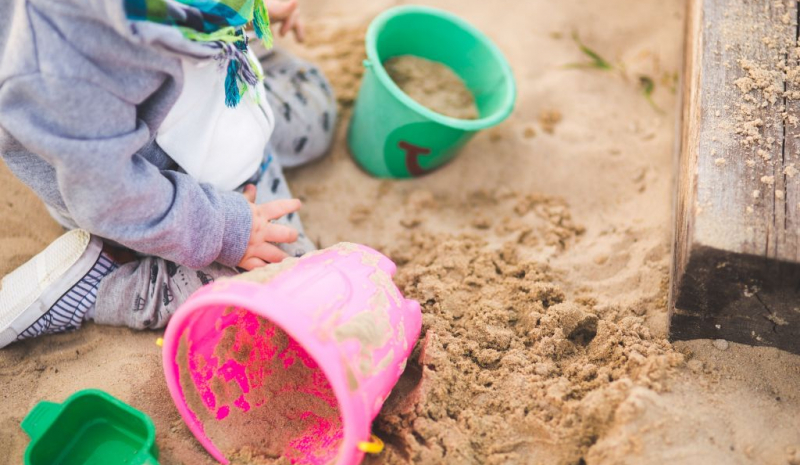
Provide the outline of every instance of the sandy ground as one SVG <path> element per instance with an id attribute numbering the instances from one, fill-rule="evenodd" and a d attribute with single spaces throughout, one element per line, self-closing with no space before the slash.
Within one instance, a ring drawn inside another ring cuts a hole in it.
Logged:
<path id="1" fill-rule="evenodd" d="M 409 182 L 386 182 L 371 178 L 355 167 L 346 150 L 343 127 L 330 158 L 290 174 L 295 193 L 305 201 L 304 218 L 308 232 L 324 247 L 343 240 L 364 243 L 385 251 L 401 265 L 396 279 L 405 292 L 423 303 L 425 337 L 406 376 L 376 422 L 374 432 L 388 441 L 389 449 L 371 462 L 404 463 L 800 464 L 800 358 L 776 350 L 700 341 L 672 344 L 665 341 L 676 92 L 673 78 L 679 70 L 683 27 L 682 1 L 612 0 L 601 2 L 522 0 L 501 2 L 508 14 L 477 0 L 439 0 L 423 2 L 455 11 L 488 33 L 508 55 L 519 83 L 518 109 L 506 123 L 477 136 L 454 162 L 435 174 Z M 155 421 L 164 464 L 212 463 L 187 432 L 170 401 L 161 372 L 157 333 L 89 325 L 78 332 L 18 344 L 0 353 L 0 448 L 7 463 L 20 463 L 27 440 L 18 423 L 38 400 L 61 401 L 78 388 L 101 388 L 149 414 Z M 360 32 L 377 11 L 401 2 L 370 0 L 304 1 L 311 39 L 299 52 L 318 61 L 331 76 L 346 111 L 357 84 L 361 57 Z M 2 168 L 0 172 L 0 274 L 10 271 L 61 233 L 34 197 Z M 623 69 L 624 73 L 565 68 L 565 64 L 586 61 L 569 35 L 575 30 L 589 46 Z M 643 97 L 638 76 L 649 75 L 655 83 L 654 107 Z"/>

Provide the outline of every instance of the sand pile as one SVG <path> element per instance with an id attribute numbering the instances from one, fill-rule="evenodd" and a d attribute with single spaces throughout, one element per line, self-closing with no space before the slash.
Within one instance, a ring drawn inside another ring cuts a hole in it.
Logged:
<path id="1" fill-rule="evenodd" d="M 400 88 L 404 92 L 417 102 L 440 114 L 460 119 L 475 119 L 479 116 L 473 95 L 455 72 L 444 64 L 409 55 L 405 55 L 388 59 L 383 65 L 391 78 Z"/>
<path id="2" fill-rule="evenodd" d="M 642 319 L 584 299 L 569 300 L 546 265 L 520 258 L 514 242 L 495 251 L 476 236 L 451 237 L 444 240 L 418 233 L 395 258 L 401 265 L 397 281 L 406 294 L 422 302 L 424 333 L 415 364 L 411 367 L 376 422 L 376 433 L 389 441 L 391 447 L 380 463 L 530 463 L 533 456 L 555 464 L 552 447 L 560 443 L 559 463 L 578 463 L 582 456 L 613 423 L 616 409 L 636 385 L 663 392 L 668 377 L 685 359 L 663 339 L 652 335 Z"/>
<path id="3" fill-rule="evenodd" d="M 337 100 L 342 109 L 347 109 L 352 106 L 357 96 L 361 78 L 364 72 L 363 61 L 367 58 L 364 46 L 364 38 L 367 28 L 366 24 L 360 23 L 349 25 L 337 24 L 331 27 L 320 22 L 306 29 L 306 42 L 309 48 L 313 50 L 313 62 L 321 67 L 334 88 Z"/>

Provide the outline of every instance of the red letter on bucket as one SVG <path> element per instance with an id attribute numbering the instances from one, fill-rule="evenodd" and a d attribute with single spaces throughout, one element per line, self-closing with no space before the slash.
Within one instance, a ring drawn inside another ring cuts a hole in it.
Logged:
<path id="1" fill-rule="evenodd" d="M 419 156 L 429 155 L 432 151 L 430 149 L 414 145 L 404 141 L 402 141 L 397 145 L 406 152 L 406 165 L 409 172 L 412 176 L 417 177 L 421 176 L 427 172 L 419 165 Z"/>

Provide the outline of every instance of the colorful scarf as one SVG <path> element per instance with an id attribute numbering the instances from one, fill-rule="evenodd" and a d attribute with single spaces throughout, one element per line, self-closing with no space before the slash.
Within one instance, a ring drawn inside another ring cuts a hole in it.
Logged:
<path id="1" fill-rule="evenodd" d="M 174 26 L 189 40 L 205 43 L 220 50 L 219 58 L 227 71 L 225 83 L 226 98 L 225 102 L 228 107 L 236 107 L 250 86 L 256 85 L 262 78 L 258 72 L 258 68 L 247 55 L 248 43 L 244 28 L 247 24 L 252 22 L 256 35 L 268 49 L 272 46 L 272 36 L 269 26 L 269 16 L 263 0 L 124 0 L 124 6 L 128 19 L 135 21 L 146 21 Z"/>

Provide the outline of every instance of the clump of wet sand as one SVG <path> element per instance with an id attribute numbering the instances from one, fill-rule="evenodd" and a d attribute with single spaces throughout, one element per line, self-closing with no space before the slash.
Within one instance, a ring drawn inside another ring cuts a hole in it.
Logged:
<path id="1" fill-rule="evenodd" d="M 596 439 L 612 426 L 615 409 L 637 385 L 662 393 L 667 387 L 666 381 L 684 362 L 684 356 L 661 337 L 652 334 L 642 319 L 586 299 L 569 299 L 546 264 L 519 257 L 520 245 L 510 242 L 496 250 L 477 237 L 467 235 L 439 240 L 426 234 L 417 234 L 392 255 L 401 266 L 396 279 L 407 296 L 422 302 L 424 335 L 416 353 L 416 359 L 375 423 L 375 432 L 391 443 L 385 456 L 372 463 L 522 463 L 538 458 L 576 464 Z"/>

